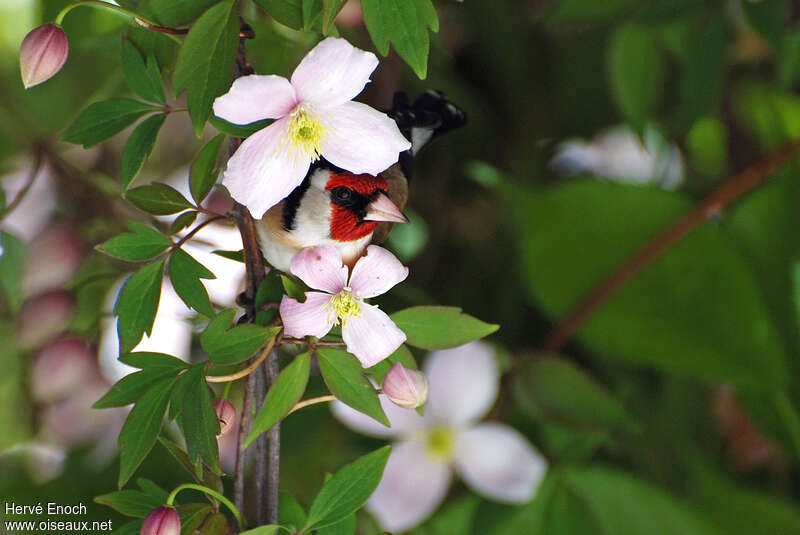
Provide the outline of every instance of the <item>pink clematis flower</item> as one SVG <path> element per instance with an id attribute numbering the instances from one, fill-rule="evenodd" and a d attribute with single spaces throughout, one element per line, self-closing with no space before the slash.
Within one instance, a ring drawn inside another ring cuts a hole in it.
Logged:
<path id="1" fill-rule="evenodd" d="M 429 396 L 423 417 L 412 409 L 400 408 L 381 396 L 382 406 L 392 425 L 387 428 L 369 417 L 337 401 L 332 406 L 333 414 L 351 428 L 368 435 L 399 439 L 394 445 L 380 483 L 365 506 L 377 519 L 384 530 L 398 532 L 409 530 L 430 516 L 445 498 L 454 472 L 458 473 L 469 487 L 488 498 L 507 503 L 525 503 L 533 498 L 546 472 L 546 461 L 519 432 L 499 422 L 477 423 L 493 405 L 499 386 L 499 373 L 492 348 L 482 342 L 474 342 L 457 348 L 432 352 L 426 361 L 424 369 L 429 383 Z"/>
<path id="2" fill-rule="evenodd" d="M 319 291 L 306 292 L 306 300 L 302 303 L 285 295 L 280 305 L 280 314 L 283 321 L 285 334 L 298 338 L 308 336 L 323 337 L 336 325 L 341 324 L 343 339 L 349 352 L 356 356 L 364 368 L 374 365 L 390 355 L 406 340 L 406 336 L 383 311 L 376 306 L 365 303 L 363 299 L 381 295 L 406 278 L 409 272 L 391 252 L 375 245 L 368 246 L 366 255 L 357 261 L 348 279 L 348 268 L 343 265 L 341 253 L 333 246 L 324 245 L 302 250 L 291 261 L 290 270 L 308 286 Z"/>
<path id="3" fill-rule="evenodd" d="M 390 117 L 364 104 L 350 101 L 363 90 L 379 61 L 374 54 L 355 48 L 344 39 L 327 37 L 308 53 L 295 70 L 290 80 L 276 75 L 251 75 L 237 79 L 228 93 L 217 98 L 213 106 L 215 115 L 235 124 L 246 124 L 265 119 L 276 119 L 273 123 L 247 138 L 228 162 L 222 181 L 235 200 L 247 206 L 256 218 L 260 218 L 265 211 L 285 197 L 303 181 L 311 163 L 322 157 L 337 166 L 356 174 L 366 173 L 376 175 L 398 161 L 399 153 L 410 148 L 410 144 Z"/>

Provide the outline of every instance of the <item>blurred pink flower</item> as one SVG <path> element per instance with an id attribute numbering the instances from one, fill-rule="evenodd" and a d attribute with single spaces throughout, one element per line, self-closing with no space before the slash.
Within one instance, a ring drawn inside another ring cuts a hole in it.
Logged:
<path id="1" fill-rule="evenodd" d="M 83 249 L 75 228 L 62 225 L 48 227 L 31 244 L 28 256 L 24 266 L 21 283 L 25 295 L 34 295 L 47 290 L 63 287 L 74 276 L 83 258 Z"/>
<path id="2" fill-rule="evenodd" d="M 66 397 L 84 389 L 87 385 L 100 379 L 95 356 L 85 340 L 74 337 L 61 337 L 49 343 L 38 352 L 34 359 L 31 371 L 31 387 L 33 399 L 39 402 L 52 402 Z"/>
<path id="3" fill-rule="evenodd" d="M 386 531 L 399 532 L 413 528 L 427 518 L 443 501 L 449 488 L 454 470 L 475 491 L 497 501 L 512 503 L 524 503 L 532 499 L 546 471 L 547 462 L 518 431 L 501 423 L 477 423 L 493 405 L 499 386 L 499 373 L 492 349 L 486 343 L 474 342 L 457 348 L 430 353 L 424 368 L 429 384 L 429 397 L 423 417 L 411 409 L 404 409 L 392 404 L 383 395 L 380 402 L 391 423 L 390 429 L 338 401 L 332 405 L 334 415 L 350 427 L 367 435 L 399 439 L 394 445 L 380 484 L 367 502 L 366 507 Z"/>
<path id="4" fill-rule="evenodd" d="M 405 341 L 406 336 L 382 310 L 362 300 L 383 294 L 408 276 L 408 269 L 386 249 L 373 245 L 368 246 L 366 255 L 357 261 L 348 279 L 348 269 L 343 263 L 340 251 L 332 246 L 324 245 L 306 249 L 295 255 L 291 262 L 290 271 L 310 287 L 322 292 L 306 292 L 306 301 L 301 303 L 285 295 L 281 302 L 280 312 L 284 325 L 284 331 L 288 336 L 299 337 L 310 336 L 323 337 L 336 325 L 341 323 L 343 339 L 349 352 L 356 356 L 364 368 L 374 365 L 390 355 Z"/>
<path id="5" fill-rule="evenodd" d="M 399 362 L 396 362 L 385 376 L 382 383 L 381 389 L 388 399 L 398 406 L 405 408 L 416 408 L 422 406 L 427 399 L 429 388 L 427 380 L 424 374 L 416 370 L 404 368 Z"/>
<path id="6" fill-rule="evenodd" d="M 20 345 L 25 348 L 34 348 L 53 338 L 67 327 L 74 313 L 74 304 L 72 295 L 64 290 L 55 290 L 37 296 L 25 302 L 20 312 L 18 321 L 17 338 Z"/>
<path id="7" fill-rule="evenodd" d="M 364 104 L 352 101 L 363 89 L 378 64 L 375 54 L 355 48 L 343 38 L 326 38 L 307 54 L 292 74 L 291 80 L 275 75 L 249 75 L 236 80 L 228 93 L 217 98 L 213 106 L 215 115 L 235 124 L 246 124 L 265 119 L 276 119 L 273 123 L 247 138 L 229 161 L 222 180 L 235 200 L 247 206 L 256 218 L 285 197 L 303 181 L 311 163 L 322 157 L 337 166 L 356 174 L 366 173 L 376 175 L 396 162 L 400 153 L 411 146 L 390 117 Z"/>
<path id="8" fill-rule="evenodd" d="M 31 30 L 25 37 L 20 48 L 20 68 L 22 81 L 26 89 L 42 83 L 51 78 L 60 71 L 67 59 L 69 51 L 69 43 L 66 35 L 60 26 L 52 23 L 48 23 Z"/>

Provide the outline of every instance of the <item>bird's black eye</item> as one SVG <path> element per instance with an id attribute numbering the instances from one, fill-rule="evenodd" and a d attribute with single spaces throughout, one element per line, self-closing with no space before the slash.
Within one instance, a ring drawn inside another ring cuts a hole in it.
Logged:
<path id="1" fill-rule="evenodd" d="M 332 190 L 332 195 L 334 200 L 342 201 L 346 201 L 350 200 L 353 194 L 352 190 L 348 188 L 343 186 L 339 186 Z"/>

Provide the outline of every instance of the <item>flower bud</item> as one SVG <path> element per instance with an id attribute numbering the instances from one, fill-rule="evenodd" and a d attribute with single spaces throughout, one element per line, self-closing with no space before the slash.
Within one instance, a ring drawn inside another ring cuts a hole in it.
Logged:
<path id="1" fill-rule="evenodd" d="M 220 427 L 220 432 L 218 436 L 224 435 L 232 428 L 236 418 L 236 410 L 229 400 L 222 398 L 214 400 L 214 409 L 218 418 Z"/>
<path id="2" fill-rule="evenodd" d="M 415 408 L 424 404 L 427 399 L 428 393 L 428 383 L 426 377 L 422 372 L 406 368 L 399 363 L 395 363 L 391 368 L 384 378 L 382 385 L 382 391 L 392 402 L 401 407 L 408 408 Z"/>
<path id="3" fill-rule="evenodd" d="M 151 512 L 144 521 L 139 535 L 180 535 L 181 529 L 180 517 L 174 508 L 167 506 L 161 506 Z"/>
<path id="4" fill-rule="evenodd" d="M 57 74 L 66 62 L 69 51 L 69 45 L 65 32 L 57 25 L 49 22 L 34 29 L 28 33 L 21 44 L 20 53 L 20 67 L 22 80 L 26 89 L 44 82 Z"/>

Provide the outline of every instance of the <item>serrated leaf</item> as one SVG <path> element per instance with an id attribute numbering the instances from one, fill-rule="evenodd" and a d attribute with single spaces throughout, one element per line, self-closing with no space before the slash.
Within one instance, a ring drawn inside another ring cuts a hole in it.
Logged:
<path id="1" fill-rule="evenodd" d="M 130 221 L 127 226 L 132 232 L 119 235 L 97 246 L 97 250 L 119 259 L 132 262 L 146 260 L 157 256 L 166 250 L 172 243 L 166 236 L 151 227 Z"/>
<path id="2" fill-rule="evenodd" d="M 225 136 L 221 133 L 203 146 L 191 165 L 189 182 L 191 194 L 196 203 L 200 204 L 205 198 L 211 190 L 217 178 L 217 173 L 214 173 L 220 148 Z"/>
<path id="3" fill-rule="evenodd" d="M 275 424 L 282 420 L 300 399 L 305 391 L 310 371 L 310 363 L 311 357 L 310 353 L 305 353 L 296 357 L 280 374 L 270 389 L 256 417 L 249 435 L 246 440 L 245 445 L 247 446 L 260 435 L 266 432 Z"/>
<path id="4" fill-rule="evenodd" d="M 169 272 L 173 287 L 178 295 L 184 302 L 188 306 L 208 317 L 213 318 L 215 314 L 205 287 L 199 279 L 216 279 L 215 275 L 187 253 L 181 249 L 176 249 L 170 257 Z"/>
<path id="5" fill-rule="evenodd" d="M 339 522 L 360 508 L 374 491 L 380 481 L 387 461 L 391 452 L 391 446 L 387 446 L 366 455 L 347 465 L 334 474 L 324 485 L 312 504 L 303 532 L 306 532 L 313 528 L 318 529 Z"/>
<path id="6" fill-rule="evenodd" d="M 127 353 L 137 345 L 145 333 L 150 334 L 159 304 L 162 278 L 165 260 L 161 259 L 145 266 L 135 273 L 126 281 L 121 290 L 113 313 L 118 317 L 117 331 L 119 335 L 120 353 Z"/>
<path id="7" fill-rule="evenodd" d="M 19 308 L 21 304 L 21 295 L 20 280 L 24 263 L 27 256 L 27 251 L 25 245 L 20 239 L 13 235 L 6 232 L 0 232 L 0 288 L 12 312 L 16 312 Z"/>
<path id="8" fill-rule="evenodd" d="M 133 352 L 119 356 L 119 361 L 130 366 L 142 369 L 171 369 L 177 372 L 188 368 L 190 364 L 180 359 L 173 356 L 161 353 L 149 352 Z"/>
<path id="9" fill-rule="evenodd" d="M 198 211 L 188 211 L 177 216 L 170 226 L 169 231 L 171 235 L 179 232 L 194 223 L 198 215 Z"/>
<path id="10" fill-rule="evenodd" d="M 155 442 L 162 425 L 163 418 L 167 408 L 175 378 L 170 377 L 157 383 L 141 397 L 128 416 L 120 433 L 118 442 L 120 451 L 120 471 L 118 484 L 121 488 L 130 478 L 149 452 Z"/>
<path id="11" fill-rule="evenodd" d="M 612 397 L 608 392 L 567 360 L 553 358 L 543 358 L 527 363 L 514 379 L 514 394 L 521 407 L 529 414 L 537 418 L 542 417 L 573 426 L 588 428 L 609 428 L 632 432 L 639 431 L 641 427 L 617 400 Z"/>
<path id="12" fill-rule="evenodd" d="M 159 69 L 153 55 L 149 56 L 146 62 L 134 44 L 127 39 L 122 39 L 121 61 L 124 74 L 130 88 L 142 98 L 148 101 L 164 105 L 166 100 Z"/>
<path id="13" fill-rule="evenodd" d="M 373 377 L 378 384 L 381 384 L 385 376 L 388 372 L 393 364 L 398 362 L 407 368 L 417 370 L 418 366 L 412 353 L 405 345 L 401 345 L 397 350 L 388 357 L 377 364 L 371 367 L 367 370 Z"/>
<path id="14" fill-rule="evenodd" d="M 608 50 L 608 74 L 612 95 L 617 105 L 629 121 L 638 127 L 642 127 L 658 98 L 662 86 L 663 72 L 663 59 L 653 31 L 643 25 L 632 23 L 619 26 L 612 36 Z"/>
<path id="15" fill-rule="evenodd" d="M 154 183 L 129 190 L 125 193 L 125 198 L 139 208 L 154 215 L 170 215 L 184 210 L 193 206 L 182 194 L 170 186 L 160 183 Z"/>
<path id="16" fill-rule="evenodd" d="M 400 56 L 409 64 L 420 79 L 426 78 L 429 49 L 428 27 L 434 32 L 438 32 L 439 25 L 436 11 L 430 0 L 362 0 L 362 9 L 366 26 L 377 49 L 384 56 L 388 55 L 390 41 Z"/>
<path id="17" fill-rule="evenodd" d="M 208 9 L 192 26 L 180 51 L 174 74 L 173 82 L 176 99 L 183 90 L 187 90 L 189 114 L 197 136 L 201 135 L 206 121 L 210 115 L 214 98 L 224 93 L 229 87 L 238 42 L 239 24 L 234 0 L 226 0 Z"/>
<path id="18" fill-rule="evenodd" d="M 129 374 L 125 376 L 112 386 L 105 395 L 93 404 L 92 408 L 99 409 L 124 406 L 137 401 L 156 384 L 161 382 L 170 377 L 176 377 L 183 368 L 165 367 L 154 367 Z"/>
<path id="19" fill-rule="evenodd" d="M 331 393 L 344 403 L 361 412 L 371 417 L 388 427 L 390 423 L 383 410 L 374 387 L 365 376 L 361 365 L 355 357 L 344 351 L 328 348 L 319 348 L 317 354 L 320 368 L 323 378 Z"/>
<path id="20" fill-rule="evenodd" d="M 61 140 L 69 143 L 80 144 L 87 148 L 95 145 L 115 135 L 145 114 L 158 110 L 158 108 L 149 104 L 126 98 L 117 98 L 94 103 L 88 106 L 67 129 L 62 135 Z"/>
<path id="21" fill-rule="evenodd" d="M 145 518 L 154 509 L 165 503 L 143 492 L 132 490 L 123 490 L 98 496 L 93 500 L 97 503 L 110 507 L 124 515 L 137 518 Z"/>
<path id="22" fill-rule="evenodd" d="M 219 455 L 216 437 L 220 433 L 219 423 L 205 378 L 203 366 L 196 366 L 188 371 L 181 379 L 186 386 L 181 400 L 174 400 L 182 405 L 182 409 L 178 417 L 178 422 L 186 440 L 188 454 L 190 461 L 195 467 L 195 477 L 202 477 L 202 465 L 206 466 L 214 473 L 221 474 L 221 469 L 219 463 Z"/>
<path id="23" fill-rule="evenodd" d="M 155 145 L 157 136 L 166 118 L 165 114 L 160 113 L 144 120 L 134 129 L 125 145 L 122 156 L 121 173 L 121 181 L 123 190 L 127 189 L 131 182 L 139 172 L 145 161 L 150 155 Z"/>
<path id="24" fill-rule="evenodd" d="M 407 334 L 407 343 L 412 346 L 430 350 L 452 348 L 485 337 L 499 329 L 499 325 L 489 324 L 461 312 L 460 308 L 454 307 L 432 306 L 420 306 L 406 309 L 392 314 L 391 318 L 399 328 Z"/>
<path id="25" fill-rule="evenodd" d="M 267 340 L 279 332 L 280 327 L 267 328 L 254 325 L 239 325 L 228 330 L 235 315 L 235 310 L 229 309 L 221 312 L 210 322 L 201 336 L 201 345 L 208 355 L 210 360 L 217 364 L 231 364 L 243 361 L 250 357 L 261 347 L 265 344 Z"/>

